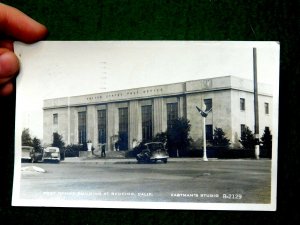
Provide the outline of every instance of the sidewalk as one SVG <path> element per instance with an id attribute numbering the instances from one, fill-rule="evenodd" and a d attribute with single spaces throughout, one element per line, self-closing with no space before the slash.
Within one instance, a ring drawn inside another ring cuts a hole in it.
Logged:
<path id="1" fill-rule="evenodd" d="M 116 159 L 108 158 L 99 158 L 81 157 L 68 157 L 64 160 L 59 163 L 65 163 L 63 164 L 70 163 L 80 163 L 89 164 L 93 163 L 98 164 L 115 164 L 119 163 L 128 164 L 134 164 L 138 161 L 136 159 L 120 158 L 114 158 Z"/>
<path id="2" fill-rule="evenodd" d="M 134 158 L 100 158 L 82 157 L 68 157 L 63 161 L 60 162 L 65 164 L 68 163 L 82 163 L 89 164 L 93 163 L 98 164 L 137 164 L 137 160 Z M 199 162 L 204 160 L 201 158 L 169 158 L 168 161 L 168 163 L 177 162 Z M 231 160 L 236 161 L 245 160 L 249 160 L 247 159 L 224 159 L 210 158 L 207 160 L 212 161 L 220 161 L 227 160 L 225 161 Z"/>

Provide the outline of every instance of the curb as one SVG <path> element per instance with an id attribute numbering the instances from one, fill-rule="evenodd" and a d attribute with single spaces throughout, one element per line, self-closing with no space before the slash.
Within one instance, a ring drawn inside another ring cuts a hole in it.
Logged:
<path id="1" fill-rule="evenodd" d="M 78 163 L 89 164 L 93 163 L 96 164 L 138 164 L 136 159 L 124 158 L 126 159 L 98 159 L 80 158 L 76 158 L 72 159 L 68 159 L 60 162 L 60 163 L 67 164 L 74 164 Z M 201 158 L 172 158 L 168 160 L 168 163 L 179 162 L 200 162 L 204 160 Z M 214 158 L 209 158 L 209 161 L 241 161 L 246 159 L 236 159 L 230 160 L 232 159 L 226 160 Z"/>

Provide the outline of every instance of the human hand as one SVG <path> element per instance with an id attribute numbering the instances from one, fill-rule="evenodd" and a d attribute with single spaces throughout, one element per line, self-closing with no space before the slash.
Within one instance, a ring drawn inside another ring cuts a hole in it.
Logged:
<path id="1" fill-rule="evenodd" d="M 13 45 L 13 41 L 18 40 L 27 43 L 33 43 L 42 39 L 46 36 L 47 30 L 45 26 L 37 22 L 23 13 L 17 9 L 7 5 L 0 3 L 0 96 L 8 95 L 12 93 L 13 89 L 12 79 L 18 74 L 20 67 L 19 61 L 17 57 L 14 53 Z"/>

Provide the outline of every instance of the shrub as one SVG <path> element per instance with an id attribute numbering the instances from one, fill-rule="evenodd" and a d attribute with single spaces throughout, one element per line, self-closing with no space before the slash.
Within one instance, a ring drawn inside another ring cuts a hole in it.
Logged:
<path id="1" fill-rule="evenodd" d="M 254 150 L 255 146 L 255 139 L 254 135 L 251 130 L 247 127 L 244 128 L 246 129 L 242 132 L 241 139 L 238 141 L 241 143 L 244 150 Z"/>
<path id="2" fill-rule="evenodd" d="M 180 156 L 181 156 L 185 155 L 185 151 L 189 149 L 191 145 L 192 139 L 189 135 L 191 126 L 190 121 L 185 118 L 177 118 L 179 119 L 174 119 L 172 122 L 172 127 L 167 128 L 167 148 L 170 155 L 171 156 L 177 156 L 177 149 Z"/>
<path id="3" fill-rule="evenodd" d="M 42 148 L 40 139 L 39 139 L 35 137 L 34 137 L 32 141 L 32 147 L 34 148 L 35 152 L 40 152 L 41 153 L 42 152 Z"/>
<path id="4" fill-rule="evenodd" d="M 82 151 L 83 151 L 84 147 L 85 146 L 81 145 L 72 144 L 65 147 L 65 157 L 79 157 L 79 152 Z"/>
<path id="5" fill-rule="evenodd" d="M 264 131 L 264 133 L 261 138 L 261 142 L 262 146 L 261 151 L 262 149 L 261 153 L 261 156 L 264 157 L 271 158 L 272 156 L 272 136 L 269 128 L 267 126 Z"/>
<path id="6" fill-rule="evenodd" d="M 228 149 L 230 144 L 230 140 L 226 137 L 224 131 L 223 132 L 222 128 L 217 128 L 217 126 L 214 130 L 213 140 L 212 144 L 214 145 L 212 146 L 219 147 L 223 147 L 224 149 Z"/>
<path id="7" fill-rule="evenodd" d="M 63 149 L 65 147 L 65 143 L 63 141 L 63 137 L 59 134 L 56 132 L 54 133 L 53 134 L 53 140 L 52 147 L 58 147 L 59 149 Z"/>
<path id="8" fill-rule="evenodd" d="M 155 142 L 161 142 L 165 144 L 167 143 L 167 132 L 159 132 L 161 133 L 157 133 L 153 138 L 152 141 Z"/>
<path id="9" fill-rule="evenodd" d="M 253 152 L 252 150 L 236 149 L 226 149 L 223 147 L 218 147 L 210 146 L 212 147 L 207 147 L 207 157 L 209 158 L 228 159 L 236 159 L 249 158 L 253 158 Z M 203 157 L 203 149 L 192 149 L 194 150 L 190 150 L 186 151 L 186 157 Z"/>

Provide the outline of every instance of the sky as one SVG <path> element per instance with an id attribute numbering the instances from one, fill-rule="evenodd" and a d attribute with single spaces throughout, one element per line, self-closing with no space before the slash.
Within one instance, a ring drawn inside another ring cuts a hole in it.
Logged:
<path id="1" fill-rule="evenodd" d="M 21 62 L 21 71 L 17 79 L 16 122 L 16 137 L 25 128 L 29 128 L 31 136 L 43 139 L 43 100 L 54 98 L 99 93 L 109 91 L 157 85 L 230 75 L 253 80 L 253 48 L 257 48 L 257 60 L 258 82 L 270 84 L 278 89 L 279 71 L 279 44 L 275 42 L 240 42 L 188 41 L 43 41 L 35 44 L 29 45 L 18 42 L 15 43 L 15 51 Z"/>

